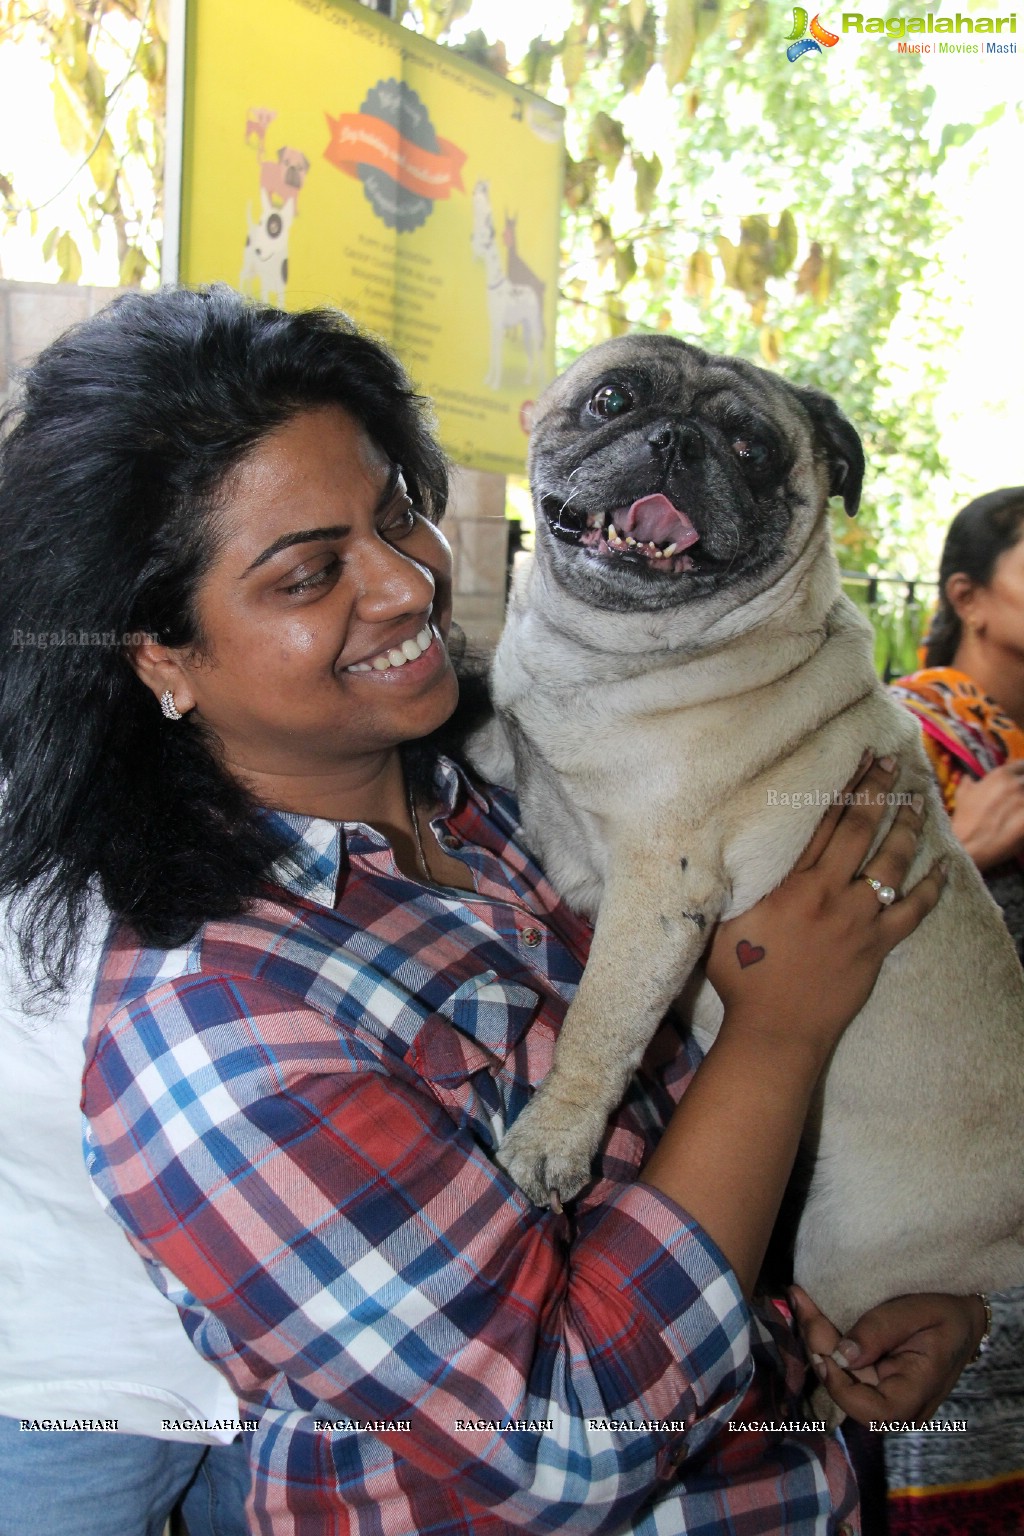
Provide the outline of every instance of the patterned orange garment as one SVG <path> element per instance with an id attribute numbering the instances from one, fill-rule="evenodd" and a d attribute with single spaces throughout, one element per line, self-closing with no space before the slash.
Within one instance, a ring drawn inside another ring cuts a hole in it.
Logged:
<path id="1" fill-rule="evenodd" d="M 948 812 L 954 809 L 957 786 L 966 773 L 976 780 L 1006 761 L 1024 759 L 1024 731 L 965 674 L 949 666 L 928 668 L 893 682 L 892 693 L 920 719 L 925 747 L 932 762 Z"/>

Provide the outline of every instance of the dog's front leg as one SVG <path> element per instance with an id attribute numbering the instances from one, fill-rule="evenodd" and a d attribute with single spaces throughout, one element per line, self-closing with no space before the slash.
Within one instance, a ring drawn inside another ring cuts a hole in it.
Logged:
<path id="1" fill-rule="evenodd" d="M 537 1205 L 571 1198 L 589 1181 L 591 1164 L 612 1109 L 618 1104 L 656 1029 L 699 959 L 724 899 L 721 873 L 701 870 L 684 856 L 667 862 L 656 854 L 614 856 L 600 907 L 588 964 L 558 1040 L 551 1072 L 501 1143 L 497 1159 Z"/>

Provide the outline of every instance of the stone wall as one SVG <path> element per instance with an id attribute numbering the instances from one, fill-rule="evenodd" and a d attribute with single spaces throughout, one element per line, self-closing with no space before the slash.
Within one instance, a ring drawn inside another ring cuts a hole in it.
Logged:
<path id="1" fill-rule="evenodd" d="M 508 539 L 508 525 L 505 518 L 505 482 L 503 476 L 460 469 L 455 472 L 450 503 L 444 526 L 452 545 L 455 559 L 455 614 L 471 641 L 479 645 L 493 644 L 500 630 L 505 600 Z M 7 390 L 12 374 L 65 329 L 97 312 L 117 293 L 117 289 L 0 280 L 0 398 Z"/>

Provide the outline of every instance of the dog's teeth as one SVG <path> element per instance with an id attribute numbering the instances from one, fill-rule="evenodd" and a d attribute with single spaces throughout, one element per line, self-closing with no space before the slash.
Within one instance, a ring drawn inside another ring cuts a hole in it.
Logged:
<path id="1" fill-rule="evenodd" d="M 609 524 L 606 529 L 605 536 L 608 542 L 612 542 L 615 541 L 616 535 L 616 531 L 613 524 Z"/>
<path id="2" fill-rule="evenodd" d="M 637 543 L 631 536 L 627 534 L 625 540 L 626 544 L 629 546 L 633 546 Z"/>
<path id="3" fill-rule="evenodd" d="M 665 557 L 670 557 L 674 555 L 677 547 L 675 542 L 666 547 L 663 553 Z"/>

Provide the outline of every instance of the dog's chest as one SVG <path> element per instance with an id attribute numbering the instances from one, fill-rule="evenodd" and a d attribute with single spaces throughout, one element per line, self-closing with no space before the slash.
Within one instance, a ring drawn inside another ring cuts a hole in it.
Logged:
<path id="1" fill-rule="evenodd" d="M 608 822 L 580 791 L 577 783 L 552 766 L 535 740 L 525 734 L 512 717 L 506 717 L 505 724 L 514 752 L 516 790 L 527 840 L 557 890 L 575 910 L 592 919 L 597 913 L 607 870 L 608 850 Z"/>

